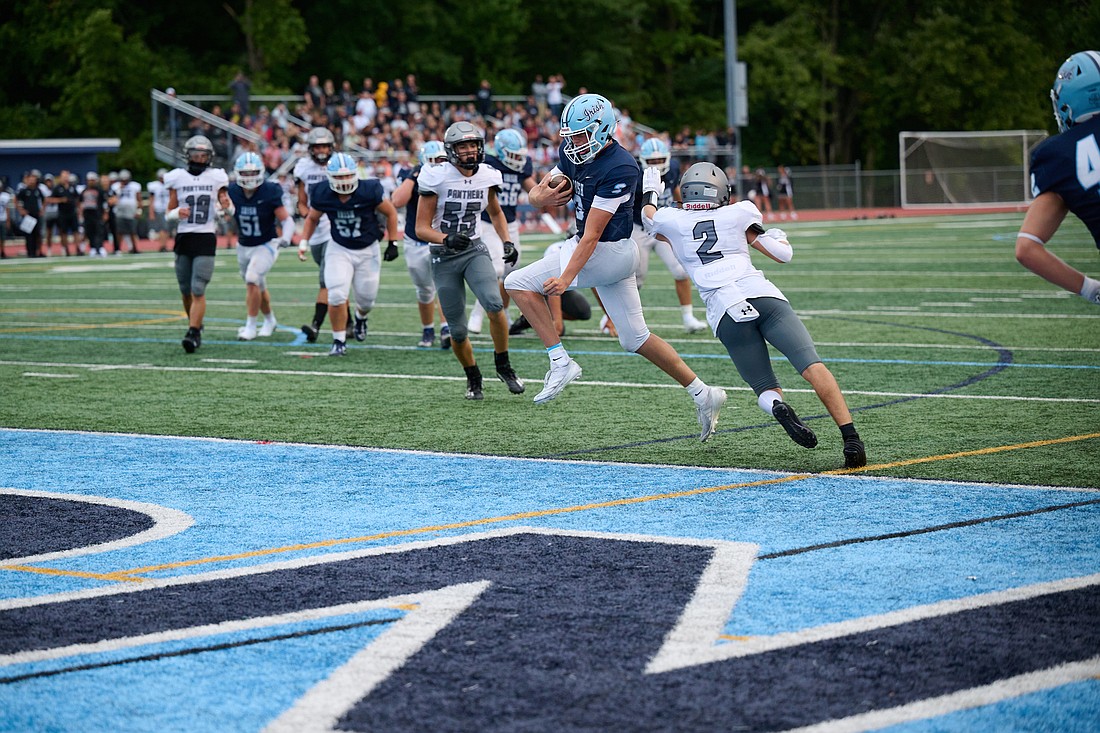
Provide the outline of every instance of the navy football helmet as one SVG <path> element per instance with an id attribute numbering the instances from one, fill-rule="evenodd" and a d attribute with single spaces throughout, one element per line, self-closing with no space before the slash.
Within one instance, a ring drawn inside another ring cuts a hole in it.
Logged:
<path id="1" fill-rule="evenodd" d="M 1060 133 L 1100 112 L 1100 54 L 1096 51 L 1081 51 L 1070 56 L 1060 67 L 1050 93 L 1055 117 Z"/>

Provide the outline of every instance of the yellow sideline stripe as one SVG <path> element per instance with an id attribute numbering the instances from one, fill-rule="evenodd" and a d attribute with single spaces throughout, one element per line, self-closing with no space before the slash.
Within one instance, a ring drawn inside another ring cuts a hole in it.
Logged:
<path id="1" fill-rule="evenodd" d="M 515 513 L 507 515 L 388 532 L 364 536 L 327 540 L 148 566 L 100 574 L 19 566 L 9 566 L 1 569 L 18 570 L 131 582 L 143 580 L 131 576 L 164 570 L 188 567 L 209 563 L 234 561 L 290 552 L 331 547 L 344 544 L 368 542 L 399 537 L 565 514 L 607 508 L 619 507 L 661 500 L 681 498 L 736 489 L 793 482 L 821 476 L 837 476 L 959 458 L 1081 441 L 1100 437 L 1098 432 L 1094 433 L 940 455 L 872 465 L 853 469 L 835 469 L 817 473 L 805 473 L 755 481 L 628 498 L 574 506 Z"/>
<path id="2" fill-rule="evenodd" d="M 0 569 L 27 572 L 48 575 L 52 575 L 89 578 L 103 580 L 134 582 L 146 582 L 145 578 L 116 577 L 115 574 L 107 574 L 77 571 L 65 570 L 24 565 L 12 565 L 0 567 Z"/>

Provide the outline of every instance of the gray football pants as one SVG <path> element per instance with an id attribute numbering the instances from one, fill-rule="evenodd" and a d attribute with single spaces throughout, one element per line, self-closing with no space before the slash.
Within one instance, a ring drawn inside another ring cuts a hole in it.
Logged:
<path id="1" fill-rule="evenodd" d="M 468 337 L 466 306 L 466 287 L 467 283 L 483 307 L 489 314 L 503 310 L 503 303 L 494 266 L 487 248 L 480 240 L 476 240 L 469 248 L 456 254 L 439 245 L 431 245 L 432 270 L 441 309 L 449 326 L 452 339 L 457 342 L 464 342 Z"/>

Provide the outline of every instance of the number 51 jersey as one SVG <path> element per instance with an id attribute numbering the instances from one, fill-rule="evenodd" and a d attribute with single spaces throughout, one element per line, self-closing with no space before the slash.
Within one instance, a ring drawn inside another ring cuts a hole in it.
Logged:
<path id="1" fill-rule="evenodd" d="M 184 167 L 175 169 L 165 174 L 165 188 L 177 190 L 177 206 L 189 206 L 190 212 L 187 218 L 180 218 L 177 231 L 181 234 L 186 233 L 216 233 L 215 209 L 219 190 L 228 186 L 228 176 L 224 169 L 209 167 L 196 176 L 192 176 Z"/>
<path id="2" fill-rule="evenodd" d="M 482 162 L 474 175 L 466 177 L 450 162 L 422 169 L 417 181 L 421 195 L 425 192 L 433 193 L 439 197 L 431 227 L 445 234 L 462 233 L 475 240 L 481 237 L 481 213 L 486 210 L 489 188 L 500 188 L 503 184 L 501 172 Z"/>

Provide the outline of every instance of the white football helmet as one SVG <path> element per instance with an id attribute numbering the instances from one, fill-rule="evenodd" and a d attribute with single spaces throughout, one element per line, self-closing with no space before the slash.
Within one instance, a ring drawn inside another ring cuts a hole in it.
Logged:
<path id="1" fill-rule="evenodd" d="M 330 157 L 326 166 L 326 173 L 330 187 L 336 194 L 349 195 L 357 190 L 359 183 L 358 171 L 356 161 L 349 155 L 343 152 L 334 154 Z"/>
<path id="2" fill-rule="evenodd" d="M 259 155 L 254 152 L 245 152 L 239 156 L 234 166 L 237 184 L 244 190 L 255 190 L 263 183 L 265 170 Z"/>

